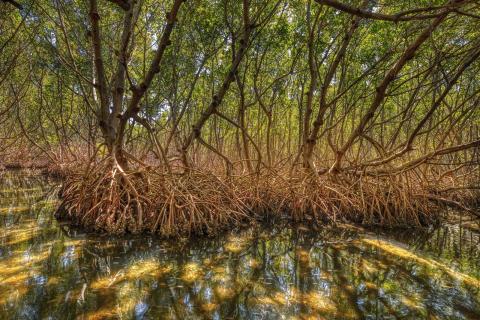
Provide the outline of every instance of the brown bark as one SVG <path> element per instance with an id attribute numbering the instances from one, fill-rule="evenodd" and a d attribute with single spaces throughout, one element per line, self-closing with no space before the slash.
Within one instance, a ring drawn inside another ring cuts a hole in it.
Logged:
<path id="1" fill-rule="evenodd" d="M 303 121 L 303 142 L 302 151 L 304 167 L 309 169 L 314 173 L 316 170 L 312 158 L 308 156 L 309 152 L 308 148 L 311 143 L 309 137 L 311 131 L 310 129 L 310 125 L 313 107 L 314 93 L 317 89 L 318 75 L 317 65 L 315 59 L 315 53 L 314 49 L 315 39 L 315 32 L 317 29 L 317 24 L 319 17 L 318 13 L 312 23 L 311 18 L 311 7 L 309 2 L 307 10 L 307 21 L 309 33 L 307 42 L 308 54 L 308 64 L 310 79 L 307 95 Z"/>
<path id="2" fill-rule="evenodd" d="M 442 103 L 452 88 L 464 72 L 473 62 L 479 58 L 480 54 L 480 47 L 478 44 L 471 55 L 466 59 L 448 82 L 447 85 L 440 95 L 433 103 L 429 110 L 419 122 L 414 129 L 410 135 L 403 148 L 399 151 L 385 158 L 378 161 L 373 161 L 367 164 L 369 166 L 376 166 L 388 163 L 412 150 L 412 146 L 415 139 L 418 135 L 420 131 L 435 112 L 442 104 Z"/>
<path id="3" fill-rule="evenodd" d="M 438 11 L 447 7 L 453 4 L 463 2 L 454 0 L 449 2 L 443 6 L 433 6 L 422 8 L 418 8 L 401 12 L 391 15 L 372 12 L 359 8 L 334 0 L 315 0 L 317 3 L 327 5 L 338 10 L 357 16 L 370 19 L 390 21 L 395 22 L 406 21 L 419 20 L 423 20 L 435 18 L 442 14 L 441 12 L 424 14 L 418 14 L 425 12 L 432 12 Z"/>
<path id="4" fill-rule="evenodd" d="M 92 41 L 95 72 L 95 89 L 100 99 L 97 116 L 108 151 L 113 155 L 120 166 L 125 169 L 128 167 L 128 160 L 123 154 L 125 131 L 128 121 L 136 117 L 141 110 L 140 103 L 156 74 L 160 72 L 160 66 L 165 50 L 171 44 L 170 37 L 177 19 L 178 13 L 183 0 L 175 0 L 166 18 L 167 22 L 154 57 L 142 82 L 138 86 L 134 86 L 129 78 L 131 86 L 132 96 L 125 111 L 122 114 L 125 96 L 125 83 L 128 76 L 127 66 L 129 58 L 129 48 L 141 2 L 113 1 L 126 10 L 124 18 L 122 34 L 119 42 L 117 66 L 112 80 L 111 95 L 109 92 L 102 55 L 102 40 L 100 32 L 97 0 L 90 0 L 90 20 L 92 28 Z M 110 101 L 113 105 L 110 111 Z"/>
<path id="5" fill-rule="evenodd" d="M 385 99 L 387 89 L 389 86 L 395 79 L 406 64 L 414 57 L 416 52 L 425 41 L 431 37 L 432 33 L 445 19 L 450 12 L 450 9 L 445 9 L 439 16 L 435 18 L 407 48 L 394 65 L 388 72 L 376 89 L 376 93 L 373 101 L 358 125 L 354 129 L 352 133 L 342 147 L 337 152 L 336 158 L 334 163 L 330 170 L 331 174 L 340 170 L 343 157 L 345 154 L 354 143 L 358 137 L 362 135 L 368 123 L 370 122 Z"/>
<path id="6" fill-rule="evenodd" d="M 185 167 L 190 168 L 190 162 L 187 157 L 187 153 L 194 140 L 201 136 L 201 131 L 206 122 L 217 110 L 235 78 L 235 75 L 241 62 L 247 51 L 250 39 L 250 35 L 253 27 L 249 22 L 249 18 L 244 16 L 249 16 L 249 0 L 243 0 L 243 11 L 244 21 L 242 38 L 240 41 L 240 46 L 233 62 L 220 88 L 214 96 L 208 108 L 202 113 L 200 118 L 195 123 L 192 127 L 192 129 L 182 147 L 182 161 Z M 246 26 L 245 23 L 249 23 Z"/>
<path id="7" fill-rule="evenodd" d="M 325 114 L 331 104 L 326 102 L 328 89 L 340 63 L 343 59 L 351 39 L 361 20 L 359 17 L 354 17 L 349 28 L 344 37 L 341 45 L 338 51 L 323 80 L 320 95 L 319 109 L 311 131 L 305 140 L 305 144 L 303 152 L 303 155 L 305 166 L 308 166 L 311 170 L 315 170 L 315 166 L 313 164 L 313 151 L 317 141 L 319 130 L 323 126 Z M 310 99 L 310 92 L 309 97 Z M 311 106 L 310 111 L 311 113 Z"/>

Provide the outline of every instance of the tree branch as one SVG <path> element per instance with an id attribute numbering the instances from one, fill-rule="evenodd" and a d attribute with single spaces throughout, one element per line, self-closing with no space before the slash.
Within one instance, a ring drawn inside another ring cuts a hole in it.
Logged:
<path id="1" fill-rule="evenodd" d="M 19 3 L 13 0 L 0 0 L 0 1 L 4 2 L 9 3 L 14 6 L 20 10 L 24 9 L 23 8 L 23 6 Z"/>
<path id="2" fill-rule="evenodd" d="M 402 21 L 423 20 L 435 18 L 443 12 L 436 13 L 432 13 L 420 15 L 414 15 L 420 12 L 425 12 L 434 11 L 445 8 L 445 6 L 439 7 L 431 7 L 419 8 L 411 10 L 400 12 L 392 15 L 373 12 L 369 11 L 346 4 L 340 2 L 335 0 L 315 0 L 317 3 L 326 5 L 336 9 L 347 13 L 365 18 L 379 20 L 391 21 L 396 22 Z M 457 1 L 453 0 L 452 3 L 458 3 L 464 1 Z"/>
<path id="3" fill-rule="evenodd" d="M 124 10 L 127 11 L 130 9 L 130 5 L 128 1 L 126 0 L 106 0 L 108 1 L 118 5 L 119 6 Z"/>

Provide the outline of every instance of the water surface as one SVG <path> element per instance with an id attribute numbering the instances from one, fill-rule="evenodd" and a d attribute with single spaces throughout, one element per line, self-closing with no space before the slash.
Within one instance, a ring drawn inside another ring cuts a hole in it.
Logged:
<path id="1" fill-rule="evenodd" d="M 0 177 L 0 319 L 315 319 L 480 319 L 480 239 L 477 231 L 454 224 L 433 230 L 373 232 L 351 227 L 311 229 L 301 226 L 259 226 L 211 239 L 167 241 L 145 236 L 124 238 L 92 237 L 58 223 L 53 216 L 56 200 L 51 196 L 58 183 L 41 176 L 20 171 L 3 173 Z"/>

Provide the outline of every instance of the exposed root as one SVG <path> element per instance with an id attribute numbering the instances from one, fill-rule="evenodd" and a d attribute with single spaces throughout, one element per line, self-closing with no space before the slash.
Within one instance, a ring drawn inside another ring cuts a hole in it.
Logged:
<path id="1" fill-rule="evenodd" d="M 363 224 L 389 226 L 418 226 L 434 224 L 439 220 L 438 213 L 442 204 L 435 202 L 431 202 L 432 198 L 423 194 L 418 190 L 425 190 L 417 186 L 411 186 L 397 179 L 393 181 L 389 179 L 373 179 L 365 177 L 353 179 L 342 178 L 337 176 L 335 181 L 330 177 L 326 177 L 321 180 L 314 176 L 301 179 L 286 180 L 273 177 L 260 179 L 255 188 L 251 188 L 248 202 L 252 211 L 267 213 L 286 213 L 294 220 L 300 221 L 306 219 L 318 222 L 329 222 L 333 223 L 348 221 Z"/>
<path id="2" fill-rule="evenodd" d="M 151 170 L 126 172 L 112 162 L 109 158 L 89 169 L 77 172 L 66 179 L 62 193 L 63 201 L 64 217 L 72 219 L 74 223 L 95 230 L 114 234 L 147 232 L 158 233 L 163 236 L 169 236 L 194 233 L 212 233 L 219 229 L 246 221 L 248 217 L 246 207 L 236 195 L 232 189 L 213 175 L 196 172 L 192 172 L 187 175 L 171 175 Z"/>
<path id="3" fill-rule="evenodd" d="M 388 226 L 422 226 L 435 224 L 443 218 L 439 214 L 446 206 L 471 212 L 475 212 L 464 205 L 470 199 L 478 199 L 477 189 L 467 190 L 457 186 L 453 187 L 448 180 L 435 180 L 434 184 L 414 172 L 399 175 L 383 177 L 335 175 L 307 176 L 300 178 L 287 179 L 282 175 L 269 172 L 264 174 L 234 177 L 222 179 L 213 174 L 191 170 L 186 174 L 166 173 L 162 170 L 142 166 L 130 172 L 124 172 L 110 157 L 101 162 L 68 175 L 63 188 L 63 216 L 79 225 L 96 230 L 114 234 L 148 232 L 169 236 L 197 234 L 213 234 L 218 231 L 271 215 L 289 216 L 293 220 L 309 220 L 317 222 L 343 222 L 348 221 L 362 224 Z"/>

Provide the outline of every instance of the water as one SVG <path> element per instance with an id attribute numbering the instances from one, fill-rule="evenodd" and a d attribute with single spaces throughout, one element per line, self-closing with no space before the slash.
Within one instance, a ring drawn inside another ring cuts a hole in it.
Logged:
<path id="1" fill-rule="evenodd" d="M 303 226 L 253 227 L 244 231 L 225 235 L 215 239 L 164 241 L 148 237 L 113 238 L 89 236 L 57 223 L 52 214 L 56 203 L 49 195 L 59 183 L 42 177 L 22 172 L 9 172 L 0 177 L 0 319 L 302 319 L 480 319 L 480 240 L 478 232 L 452 224 L 435 230 L 374 233 L 351 227 L 311 230 Z"/>

